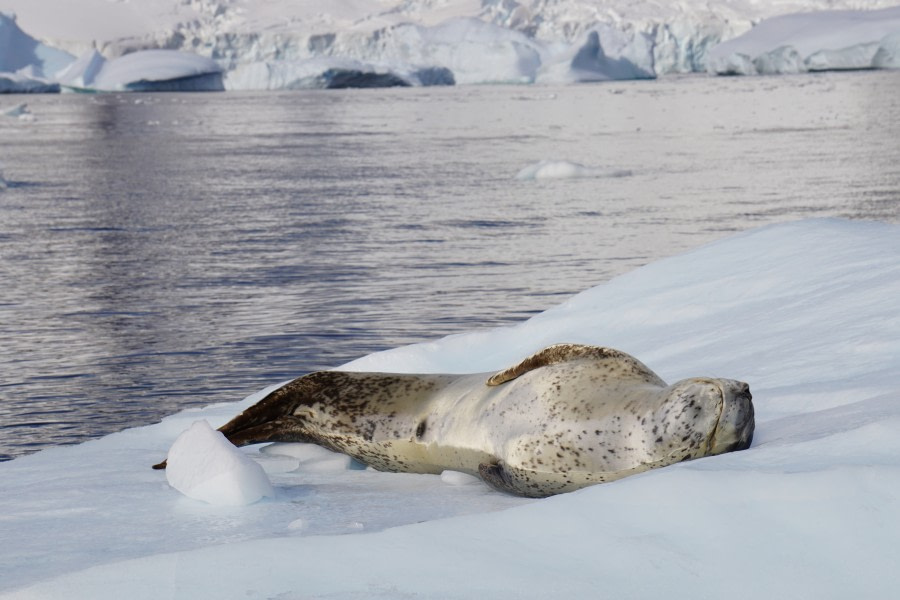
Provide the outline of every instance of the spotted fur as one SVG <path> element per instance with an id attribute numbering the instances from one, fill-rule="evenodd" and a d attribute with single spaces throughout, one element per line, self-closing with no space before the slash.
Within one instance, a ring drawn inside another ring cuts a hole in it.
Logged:
<path id="1" fill-rule="evenodd" d="M 541 497 L 569 491 L 686 460 L 749 447 L 754 426 L 752 401 L 747 384 L 727 379 L 693 378 L 669 386 L 640 361 L 618 350 L 573 344 L 553 345 L 496 374 L 448 375 L 398 374 L 322 371 L 301 377 L 276 390 L 220 429 L 237 446 L 263 442 L 311 442 L 338 451 L 382 471 L 436 473 L 449 469 L 476 474 L 493 487 L 522 496 Z"/>

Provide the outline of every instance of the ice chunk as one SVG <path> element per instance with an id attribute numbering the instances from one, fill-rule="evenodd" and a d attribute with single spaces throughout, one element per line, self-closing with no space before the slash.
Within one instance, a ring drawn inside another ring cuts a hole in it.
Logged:
<path id="1" fill-rule="evenodd" d="M 261 452 L 266 455 L 291 458 L 296 459 L 296 468 L 306 472 L 339 472 L 351 469 L 359 469 L 364 468 L 361 464 L 355 461 L 348 455 L 331 451 L 318 445 L 301 443 L 275 443 L 262 448 Z"/>
<path id="2" fill-rule="evenodd" d="M 0 110 L 0 112 L 3 116 L 17 118 L 23 115 L 30 114 L 27 103 L 21 103 L 9 108 Z"/>
<path id="3" fill-rule="evenodd" d="M 475 484 L 480 484 L 482 483 L 481 479 L 473 475 L 456 471 L 446 470 L 441 473 L 440 477 L 443 482 L 449 485 L 457 486 Z"/>
<path id="4" fill-rule="evenodd" d="M 0 114 L 6 117 L 15 118 L 21 121 L 30 122 L 35 121 L 35 116 L 33 115 L 28 107 L 27 103 L 21 103 L 7 109 L 0 110 Z"/>
<path id="5" fill-rule="evenodd" d="M 514 178 L 521 180 L 532 180 L 589 177 L 623 177 L 632 175 L 631 171 L 625 170 L 610 171 L 583 165 L 565 160 L 542 160 L 520 170 Z"/>
<path id="6" fill-rule="evenodd" d="M 228 441 L 221 432 L 214 430 L 206 420 L 196 422 L 176 439 L 168 453 L 166 477 L 172 487 L 189 497 L 219 506 L 239 506 L 253 503 L 265 496 L 274 496 L 274 490 L 262 467 L 241 452 Z"/>

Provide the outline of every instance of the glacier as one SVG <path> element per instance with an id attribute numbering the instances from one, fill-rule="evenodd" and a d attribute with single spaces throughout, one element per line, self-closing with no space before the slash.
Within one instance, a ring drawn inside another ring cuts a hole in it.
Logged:
<path id="1" fill-rule="evenodd" d="M 897 505 L 900 500 L 900 359 L 900 229 L 895 224 L 827 219 L 784 223 L 747 231 L 631 271 L 516 325 L 461 334 L 365 356 L 342 368 L 406 372 L 475 372 L 502 368 L 536 349 L 558 340 L 609 345 L 634 354 L 668 381 L 702 373 L 748 380 L 757 410 L 757 435 L 749 450 L 683 463 L 540 501 L 513 497 L 457 473 L 424 475 L 375 472 L 317 447 L 293 443 L 246 447 L 238 452 L 261 467 L 274 486 L 274 495 L 244 506 L 225 505 L 230 492 L 213 490 L 207 502 L 183 496 L 151 467 L 198 420 L 217 427 L 276 387 L 278 383 L 241 401 L 182 411 L 154 425 L 131 429 L 75 446 L 48 449 L 0 465 L 0 599 L 69 598 L 454 598 L 596 598 L 597 594 L 624 599 L 665 595 L 742 600 L 762 597 L 889 598 L 900 588 Z M 216 450 L 207 468 L 192 468 L 195 479 L 232 459 Z M 264 483 L 237 475 L 243 490 L 267 491 Z"/>
<path id="2" fill-rule="evenodd" d="M 221 76 L 206 67 L 206 75 L 172 76 L 166 85 L 137 71 L 112 85 L 73 87 L 82 90 L 208 89 L 254 90 L 504 83 L 569 83 L 650 78 L 681 73 L 764 74 L 833 69 L 897 68 L 898 9 L 888 0 L 833 0 L 824 12 L 819 2 L 782 0 L 748 3 L 736 0 L 690 1 L 665 6 L 652 1 L 517 0 L 389 0 L 377 3 L 291 2 L 287 0 L 147 0 L 141 3 L 86 0 L 76 8 L 60 0 L 9 0 L 0 18 L 0 91 L 53 91 L 62 82 L 57 74 L 79 57 L 96 55 L 111 62 L 145 51 L 177 51 L 216 63 Z M 150 59 L 141 59 L 129 66 L 144 69 Z"/>

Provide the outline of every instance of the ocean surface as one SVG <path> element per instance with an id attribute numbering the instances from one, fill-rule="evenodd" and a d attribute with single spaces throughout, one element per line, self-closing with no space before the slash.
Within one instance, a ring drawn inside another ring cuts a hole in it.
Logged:
<path id="1" fill-rule="evenodd" d="M 34 121 L 0 116 L 0 170 L 8 184 L 0 193 L 0 460 L 153 422 L 182 408 L 238 400 L 265 386 L 381 350 L 458 332 L 519 322 L 579 292 L 652 261 L 764 224 L 818 216 L 900 222 L 900 71 L 747 78 L 684 77 L 563 87 L 509 86 L 265 93 L 0 96 L 0 111 L 27 101 Z M 542 160 L 568 160 L 587 167 L 585 177 L 520 180 L 516 173 Z"/>

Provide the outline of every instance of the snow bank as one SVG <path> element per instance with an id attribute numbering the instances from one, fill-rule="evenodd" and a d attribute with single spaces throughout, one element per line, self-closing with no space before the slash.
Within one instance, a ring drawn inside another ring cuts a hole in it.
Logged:
<path id="1" fill-rule="evenodd" d="M 266 496 L 275 496 L 274 491 L 264 470 L 255 462 L 243 454 L 227 440 L 222 433 L 213 429 L 206 420 L 196 422 L 177 438 L 169 451 L 167 459 L 166 479 L 172 487 L 187 496 L 216 506 L 241 506 L 253 503 Z"/>
<path id="2" fill-rule="evenodd" d="M 895 68 L 900 62 L 898 51 L 898 37 L 900 33 L 900 6 L 876 11 L 833 11 L 793 14 L 767 19 L 742 36 L 715 46 L 710 52 L 707 68 L 712 73 L 728 75 L 775 74 L 811 71 L 881 68 Z"/>
<path id="3" fill-rule="evenodd" d="M 566 341 L 612 345 L 637 356 L 668 381 L 696 375 L 736 377 L 751 383 L 757 415 L 756 437 L 750 450 L 697 460 L 540 501 L 514 498 L 447 473 L 441 476 L 379 473 L 344 465 L 309 473 L 299 463 L 316 459 L 300 445 L 241 450 L 265 468 L 278 496 L 241 508 L 213 507 L 183 498 L 150 469 L 184 428 L 201 417 L 216 427 L 270 390 L 264 390 L 238 403 L 179 413 L 154 426 L 129 430 L 75 447 L 53 449 L 0 464 L 0 510 L 5 544 L 0 545 L 1 598 L 315 597 L 344 598 L 495 598 L 592 597 L 643 598 L 667 595 L 738 600 L 763 597 L 890 598 L 899 589 L 900 417 L 900 225 L 816 220 L 759 228 L 642 268 L 582 293 L 520 325 L 475 332 L 370 355 L 347 366 L 361 370 L 469 372 L 498 369 L 551 342 Z"/>
<path id="4" fill-rule="evenodd" d="M 633 172 L 625 170 L 611 171 L 588 166 L 565 160 L 541 160 L 520 170 L 514 178 L 521 180 L 534 180 L 587 177 L 623 177 L 630 176 Z"/>

